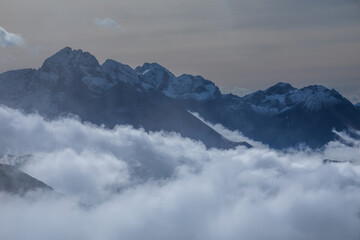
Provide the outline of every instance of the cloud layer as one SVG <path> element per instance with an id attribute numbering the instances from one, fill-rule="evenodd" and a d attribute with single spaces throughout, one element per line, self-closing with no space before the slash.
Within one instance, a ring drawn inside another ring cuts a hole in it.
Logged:
<path id="1" fill-rule="evenodd" d="M 360 150 L 360 142 L 338 133 L 352 144 L 353 148 L 334 141 L 321 151 L 313 152 L 309 150 L 290 150 L 286 153 L 274 151 L 264 146 L 251 149 L 239 148 L 225 151 L 213 149 L 208 150 L 200 143 L 170 133 L 149 133 L 126 126 L 119 126 L 112 130 L 83 123 L 70 118 L 49 122 L 36 115 L 26 115 L 8 108 L 0 107 L 0 153 L 29 154 L 34 156 L 20 168 L 31 175 L 43 181 L 68 197 L 62 198 L 42 193 L 30 193 L 24 198 L 0 193 L 0 238 L 5 239 L 186 239 L 359 239 L 360 209 L 360 167 L 357 163 Z M 355 163 L 331 164 L 322 164 L 324 158 L 339 160 L 351 160 Z M 77 201 L 92 204 L 90 209 L 78 208 Z"/>
<path id="2" fill-rule="evenodd" d="M 94 24 L 95 24 L 99 26 L 106 27 L 112 27 L 118 30 L 121 30 L 121 28 L 119 24 L 114 20 L 110 18 L 106 18 L 102 19 L 98 18 L 96 18 L 93 20 Z"/>
<path id="3" fill-rule="evenodd" d="M 5 29 L 0 26 L 0 45 L 4 48 L 11 46 L 17 46 L 24 47 L 25 44 L 23 39 L 20 35 L 8 32 Z"/>

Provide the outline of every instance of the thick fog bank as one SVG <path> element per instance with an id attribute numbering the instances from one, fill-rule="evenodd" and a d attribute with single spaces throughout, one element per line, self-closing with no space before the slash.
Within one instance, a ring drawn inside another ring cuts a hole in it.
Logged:
<path id="1" fill-rule="evenodd" d="M 42 192 L 30 192 L 23 197 L 0 192 L 0 239 L 87 239 L 91 240 L 106 239 L 205 239 L 277 239 L 315 239 L 360 239 L 360 167 L 359 162 L 360 142 L 340 133 L 347 145 L 339 142 L 331 142 L 322 150 L 317 151 L 293 149 L 286 152 L 275 151 L 260 144 L 251 150 L 241 147 L 230 150 L 205 149 L 204 145 L 173 133 L 149 133 L 126 126 L 119 126 L 111 130 L 80 122 L 76 119 L 66 118 L 49 122 L 36 115 L 26 115 L 5 107 L 0 107 L 0 146 L 1 162 L 9 163 L 8 155 L 32 155 L 17 165 L 21 170 L 51 186 L 57 192 L 63 193 L 66 197 L 61 197 L 57 194 Z M 347 162 L 323 164 L 324 159 L 340 160 Z M 79 206 L 79 201 L 93 206 L 86 208 Z M 238 133 L 225 132 L 235 138 Z M 217 126 L 219 131 L 228 131 Z"/>

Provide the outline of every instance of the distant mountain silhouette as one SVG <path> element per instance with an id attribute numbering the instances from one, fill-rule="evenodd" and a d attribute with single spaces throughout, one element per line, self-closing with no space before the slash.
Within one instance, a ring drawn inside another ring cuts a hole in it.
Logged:
<path id="1" fill-rule="evenodd" d="M 89 53 L 66 47 L 46 60 L 39 70 L 27 69 L 6 72 L 0 75 L 0 104 L 30 112 L 35 111 L 50 119 L 66 113 L 77 114 L 82 120 L 104 125 L 111 128 L 117 124 L 129 124 L 135 127 L 142 127 L 148 131 L 175 131 L 186 137 L 202 141 L 207 147 L 230 148 L 238 145 L 251 146 L 246 143 L 235 143 L 228 140 L 188 112 L 197 112 L 206 120 L 214 124 L 219 123 L 231 130 L 238 130 L 248 137 L 266 144 L 274 148 L 285 148 L 305 144 L 313 148 L 319 147 L 336 138 L 334 130 L 360 129 L 360 110 L 335 90 L 318 85 L 297 89 L 286 83 L 279 83 L 263 91 L 259 91 L 240 97 L 230 94 L 222 94 L 214 83 L 199 76 L 185 75 L 177 76 L 157 63 L 147 63 L 134 69 L 113 60 L 106 60 L 102 65 Z"/>
<path id="2" fill-rule="evenodd" d="M 214 99 L 204 102 L 200 102 L 188 101 L 184 103 L 188 108 L 199 113 L 206 119 L 213 123 L 220 123 L 226 127 L 233 130 L 238 130 L 248 137 L 263 142 L 274 148 L 283 148 L 292 147 L 301 144 L 305 144 L 313 148 L 321 147 L 328 142 L 335 139 L 336 135 L 333 130 L 341 131 L 351 129 L 360 129 L 360 113 L 354 105 L 336 91 L 332 89 L 328 89 L 322 86 L 311 86 L 300 89 L 296 89 L 287 83 L 279 83 L 263 91 L 258 91 L 240 98 L 233 95 L 223 95 Z"/>
<path id="3" fill-rule="evenodd" d="M 37 112 L 50 119 L 69 113 L 76 114 L 83 120 L 98 124 L 104 124 L 111 129 L 117 124 L 129 124 L 135 127 L 142 127 L 148 131 L 171 131 L 178 132 L 184 137 L 202 141 L 207 147 L 230 148 L 240 145 L 251 147 L 248 143 L 236 143 L 228 140 L 188 112 L 186 108 L 174 99 L 179 98 L 206 99 L 220 93 L 217 87 L 212 83 L 200 77 L 194 77 L 187 75 L 177 78 L 158 64 L 147 64 L 134 70 L 127 66 L 109 59 L 101 66 L 94 56 L 81 50 L 73 50 L 67 47 L 45 60 L 41 68 L 37 70 L 27 69 L 6 72 L 0 75 L 0 103 L 10 107 L 23 110 L 27 112 Z M 146 67 L 146 71 L 142 72 Z"/>

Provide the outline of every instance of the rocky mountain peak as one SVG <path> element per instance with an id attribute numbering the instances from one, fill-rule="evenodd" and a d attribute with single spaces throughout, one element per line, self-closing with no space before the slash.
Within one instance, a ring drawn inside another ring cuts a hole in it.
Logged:
<path id="1" fill-rule="evenodd" d="M 61 50 L 45 60 L 40 70 L 48 71 L 54 71 L 58 73 L 65 70 L 70 69 L 74 69 L 79 68 L 83 70 L 89 69 L 94 69 L 100 66 L 97 60 L 94 56 L 87 52 L 83 52 L 81 49 L 77 50 L 73 50 L 69 47 L 65 47 L 65 48 Z"/>
<path id="2" fill-rule="evenodd" d="M 294 94 L 290 95 L 291 100 L 295 102 L 303 105 L 306 109 L 311 110 L 317 110 L 321 108 L 326 106 L 330 106 L 339 104 L 343 104 L 352 105 L 350 102 L 334 89 L 329 89 L 323 86 L 319 85 L 310 85 L 312 86 L 304 87 Z"/>
<path id="3" fill-rule="evenodd" d="M 288 83 L 280 82 L 272 86 L 265 90 L 265 91 L 267 95 L 281 95 L 289 93 L 289 92 L 297 90 L 296 88 L 295 88 L 291 85 Z"/>
<path id="4" fill-rule="evenodd" d="M 142 65 L 144 66 L 140 66 L 135 69 L 141 79 L 143 84 L 142 84 L 144 88 L 148 90 L 150 89 L 161 90 L 165 89 L 168 85 L 170 80 L 176 77 L 173 74 L 165 68 L 162 66 L 156 63 L 146 63 Z"/>
<path id="5" fill-rule="evenodd" d="M 103 86 L 108 86 L 107 81 L 103 76 L 103 73 L 100 65 L 96 58 L 88 52 L 84 52 L 80 49 L 78 50 L 74 50 L 69 47 L 64 48 L 45 60 L 42 66 L 37 73 L 40 79 L 53 85 L 62 84 L 69 86 L 75 83 L 83 82 L 86 85 L 91 89 L 97 92 L 102 91 L 105 87 Z"/>

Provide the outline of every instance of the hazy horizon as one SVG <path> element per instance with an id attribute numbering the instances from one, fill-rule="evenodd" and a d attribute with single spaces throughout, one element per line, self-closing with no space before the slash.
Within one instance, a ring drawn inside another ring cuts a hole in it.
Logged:
<path id="1" fill-rule="evenodd" d="M 360 94 L 360 4 L 356 0 L 334 1 L 295 1 L 275 0 L 271 1 L 259 0 L 253 1 L 217 0 L 173 1 L 158 0 L 150 1 L 139 0 L 133 1 L 128 0 L 119 2 L 113 0 L 99 1 L 63 1 L 59 2 L 40 0 L 25 2 L 18 0 L 5 0 L 1 2 L 0 17 L 0 72 L 23 68 L 39 68 L 45 59 L 66 46 L 90 52 L 101 62 L 107 59 L 112 59 L 129 65 L 133 68 L 146 62 L 156 62 L 164 66 L 177 75 L 185 73 L 202 76 L 225 88 L 244 88 L 252 91 L 266 88 L 278 82 L 289 82 L 297 88 L 313 84 L 320 84 L 337 90 L 354 102 L 358 102 Z"/>
<path id="2" fill-rule="evenodd" d="M 360 0 L 128 0 L 0 0 L 0 240 L 83 240 L 242 240 L 360 240 Z"/>

